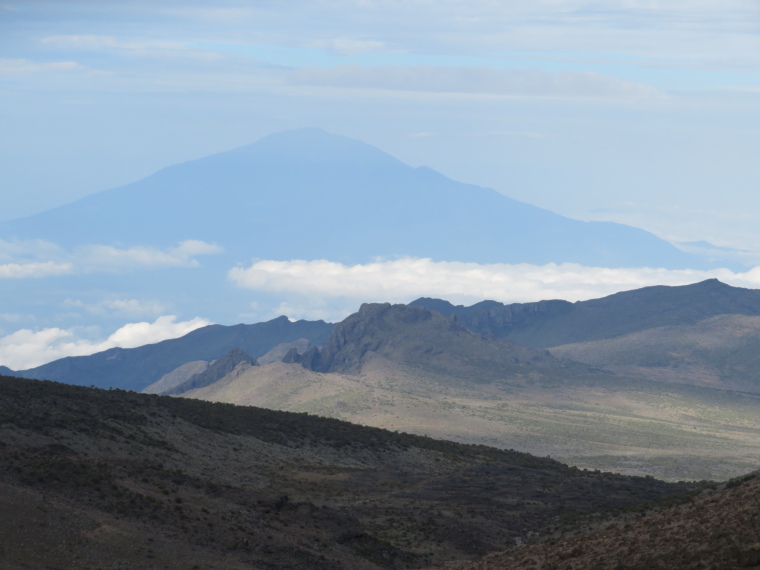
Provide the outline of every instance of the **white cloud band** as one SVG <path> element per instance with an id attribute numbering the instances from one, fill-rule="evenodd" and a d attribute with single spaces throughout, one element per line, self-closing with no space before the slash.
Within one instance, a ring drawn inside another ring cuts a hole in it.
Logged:
<path id="1" fill-rule="evenodd" d="M 614 77 L 592 72 L 551 72 L 518 69 L 500 70 L 481 67 L 388 66 L 367 68 L 357 65 L 341 65 L 330 68 L 303 68 L 293 74 L 292 81 L 301 84 L 338 87 L 408 91 L 450 93 L 490 94 L 514 97 L 535 96 L 546 97 L 647 99 L 660 96 L 656 89 L 649 85 L 620 80 Z"/>
<path id="2" fill-rule="evenodd" d="M 47 277 L 72 273 L 74 269 L 71 263 L 40 262 L 42 263 L 13 263 L 0 265 L 0 279 L 10 279 L 33 278 Z"/>
<path id="3" fill-rule="evenodd" d="M 736 273 L 726 269 L 709 270 L 671 270 L 651 268 L 631 268 L 615 269 L 583 266 L 569 263 L 538 266 L 526 264 L 482 264 L 459 262 L 435 262 L 429 259 L 405 258 L 351 266 L 325 260 L 259 261 L 246 268 L 233 268 L 227 276 L 236 286 L 262 292 L 288 294 L 317 300 L 344 298 L 360 301 L 408 301 L 421 296 L 441 297 L 456 302 L 464 303 L 490 299 L 505 302 L 523 302 L 550 299 L 583 300 L 651 285 L 680 285 L 715 278 L 736 286 L 760 287 L 760 267 L 744 273 Z"/>

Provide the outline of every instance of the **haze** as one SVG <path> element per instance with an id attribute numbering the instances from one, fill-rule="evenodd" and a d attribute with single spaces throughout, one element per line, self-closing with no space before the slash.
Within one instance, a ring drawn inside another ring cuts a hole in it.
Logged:
<path id="1" fill-rule="evenodd" d="M 558 297 L 575 300 L 651 284 L 682 284 L 714 276 L 732 284 L 757 287 L 760 258 L 760 167 L 755 157 L 760 139 L 760 6 L 751 1 L 651 2 L 386 2 L 110 2 L 26 0 L 0 3 L 0 220 L 11 220 L 60 206 L 87 195 L 137 181 L 162 168 L 246 145 L 274 132 L 313 125 L 372 144 L 413 167 L 426 165 L 453 179 L 492 188 L 508 196 L 576 219 L 620 222 L 647 230 L 687 251 L 721 260 L 710 266 L 678 269 L 545 265 L 474 264 L 469 259 L 380 259 L 349 266 L 326 251 L 322 260 L 260 259 L 252 250 L 239 267 L 219 267 L 219 279 L 235 290 L 236 311 L 223 314 L 180 306 L 178 300 L 145 290 L 67 287 L 64 276 L 158 271 L 204 271 L 227 245 L 185 234 L 168 245 L 89 242 L 73 248 L 54 241 L 14 241 L 0 236 L 0 282 L 51 283 L 56 311 L 19 307 L 6 287 L 0 313 L 0 364 L 21 367 L 62 356 L 175 336 L 212 321 L 256 321 L 278 315 L 338 320 L 364 301 L 407 301 L 425 294 L 462 302 L 491 298 L 506 302 Z M 386 276 L 384 287 L 371 286 L 377 274 Z"/>

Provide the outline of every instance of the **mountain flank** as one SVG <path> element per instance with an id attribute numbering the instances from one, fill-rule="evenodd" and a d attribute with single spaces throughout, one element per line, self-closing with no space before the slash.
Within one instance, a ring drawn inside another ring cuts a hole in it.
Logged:
<path id="1" fill-rule="evenodd" d="M 445 562 L 470 560 L 547 530 L 560 518 L 580 516 L 612 508 L 629 508 L 648 501 L 665 499 L 697 487 L 692 484 L 667 484 L 654 479 L 584 471 L 544 458 L 481 446 L 471 446 L 355 425 L 328 418 L 114 390 L 107 390 L 0 376 L 0 506 L 14 516 L 0 517 L 0 563 L 4 568 L 53 567 L 62 569 L 91 567 L 158 568 L 312 568 L 337 569 L 417 568 Z"/>
<path id="2" fill-rule="evenodd" d="M 634 474 L 652 474 L 664 479 L 724 479 L 752 470 L 760 460 L 760 395 L 655 381 L 612 373 L 597 366 L 557 358 L 545 349 L 522 347 L 507 339 L 488 338 L 468 330 L 457 321 L 425 308 L 386 304 L 364 304 L 357 313 L 336 324 L 324 347 L 286 353 L 283 361 L 234 372 L 209 385 L 182 392 L 184 397 L 316 414 L 357 423 L 465 442 L 517 449 L 542 456 L 551 455 L 575 465 Z"/>
<path id="3" fill-rule="evenodd" d="M 31 378 L 41 378 L 80 385 L 92 385 L 103 388 L 116 388 L 139 391 L 144 389 L 181 366 L 194 361 L 211 361 L 221 358 L 230 351 L 237 348 L 257 359 L 279 344 L 306 338 L 316 344 L 324 343 L 334 325 L 320 321 L 301 321 L 291 322 L 285 315 L 269 321 L 252 325 L 240 324 L 232 326 L 212 325 L 195 330 L 182 337 L 131 349 L 115 348 L 88 356 L 70 357 L 57 360 L 38 367 L 12 373 L 17 376 Z"/>
<path id="4" fill-rule="evenodd" d="M 715 278 L 701 282 L 683 286 L 655 286 L 617 293 L 603 298 L 573 303 L 557 300 L 528 303 L 503 304 L 493 301 L 484 301 L 468 307 L 456 306 L 442 300 L 423 298 L 414 301 L 409 305 L 425 307 L 447 316 L 456 316 L 461 323 L 475 332 L 501 338 L 509 338 L 522 345 L 544 348 L 579 342 L 604 339 L 662 326 L 688 325 L 713 316 L 728 314 L 760 316 L 760 290 L 735 287 L 725 284 Z"/>
<path id="5" fill-rule="evenodd" d="M 552 348 L 551 352 L 556 356 L 583 362 L 622 375 L 665 382 L 675 382 L 738 391 L 760 393 L 760 378 L 757 373 L 760 368 L 760 317 L 739 315 L 720 315 L 691 324 L 654 328 L 609 339 L 565 345 Z"/>

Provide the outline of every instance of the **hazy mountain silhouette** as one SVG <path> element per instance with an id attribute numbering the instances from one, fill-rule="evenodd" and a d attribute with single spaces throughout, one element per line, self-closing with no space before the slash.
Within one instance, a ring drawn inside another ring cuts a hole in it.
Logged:
<path id="1" fill-rule="evenodd" d="M 0 225 L 1 238 L 39 238 L 70 246 L 88 243 L 171 246 L 184 239 L 198 239 L 221 244 L 234 259 L 329 259 L 344 262 L 366 262 L 377 256 L 405 255 L 457 261 L 527 263 L 570 262 L 601 266 L 650 266 L 680 268 L 701 266 L 702 262 L 645 231 L 615 223 L 577 221 L 507 197 L 493 190 L 456 182 L 428 168 L 413 168 L 368 144 L 313 128 L 276 133 L 248 146 L 166 168 L 138 182 L 95 194 L 58 208 Z"/>

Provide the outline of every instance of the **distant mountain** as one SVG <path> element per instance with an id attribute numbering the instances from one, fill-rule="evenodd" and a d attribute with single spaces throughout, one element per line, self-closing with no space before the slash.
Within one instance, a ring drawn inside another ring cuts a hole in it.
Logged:
<path id="1" fill-rule="evenodd" d="M 675 382 L 717 388 L 760 393 L 760 316 L 720 315 L 691 324 L 653 328 L 613 338 L 565 345 L 552 348 L 551 352 L 557 356 L 587 363 L 618 374 L 664 382 Z"/>
<path id="2" fill-rule="evenodd" d="M 231 264 L 254 257 L 266 259 L 329 259 L 346 263 L 368 262 L 378 256 L 406 255 L 437 260 L 544 264 L 551 262 L 573 262 L 587 265 L 614 267 L 647 266 L 675 268 L 699 267 L 703 262 L 645 231 L 616 223 L 579 221 L 512 199 L 493 190 L 456 182 L 428 168 L 413 168 L 368 144 L 313 128 L 276 133 L 247 146 L 164 169 L 133 184 L 91 195 L 68 205 L 0 225 L 0 237 L 44 239 L 69 246 L 84 244 L 175 246 L 182 239 L 199 239 L 224 246 Z"/>
<path id="3" fill-rule="evenodd" d="M 212 325 L 195 330 L 182 337 L 130 349 L 114 348 L 88 356 L 69 357 L 57 360 L 35 368 L 14 372 L 16 376 L 51 380 L 81 385 L 92 385 L 102 388 L 116 388 L 140 391 L 183 364 L 200 360 L 210 361 L 220 358 L 233 349 L 238 348 L 255 358 L 264 354 L 279 344 L 306 338 L 316 345 L 325 342 L 333 325 L 322 321 L 302 321 L 292 322 L 283 316 L 270 321 L 251 325 L 241 324 L 232 326 Z"/>
<path id="4" fill-rule="evenodd" d="M 323 348 L 313 348 L 302 355 L 298 360 L 305 367 L 316 372 L 359 373 L 373 360 L 381 359 L 399 366 L 415 368 L 442 379 L 453 378 L 461 385 L 477 384 L 517 376 L 535 371 L 562 368 L 562 364 L 546 350 L 526 348 L 507 341 L 491 341 L 467 329 L 455 319 L 447 319 L 439 314 L 421 307 L 375 303 L 362 305 L 359 311 L 335 326 Z"/>
<path id="5" fill-rule="evenodd" d="M 469 307 L 455 306 L 443 300 L 423 298 L 414 301 L 409 305 L 425 307 L 447 316 L 456 316 L 461 323 L 474 331 L 498 338 L 508 338 L 526 346 L 549 347 L 572 343 L 610 338 L 655 327 L 692 324 L 709 317 L 726 314 L 760 316 L 760 290 L 732 287 L 713 278 L 702 282 L 683 286 L 654 286 L 618 293 L 602 298 L 572 303 L 558 300 L 529 303 L 504 304 L 493 301 L 484 301 Z"/>

